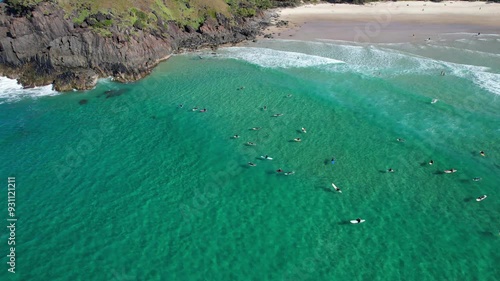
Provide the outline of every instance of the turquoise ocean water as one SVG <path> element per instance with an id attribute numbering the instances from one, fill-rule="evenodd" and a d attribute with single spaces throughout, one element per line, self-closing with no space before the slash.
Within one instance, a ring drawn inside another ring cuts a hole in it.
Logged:
<path id="1" fill-rule="evenodd" d="M 332 41 L 264 41 L 240 47 L 175 56 L 138 83 L 122 84 L 103 79 L 93 91 L 56 94 L 48 86 L 24 91 L 4 77 L 0 83 L 0 139 L 1 162 L 0 215 L 7 220 L 7 176 L 16 176 L 16 274 L 7 273 L 8 232 L 4 226 L 0 234 L 0 280 L 368 280 L 500 280 L 500 203 L 498 190 L 500 183 L 500 37 L 493 35 L 454 34 L 442 36 L 440 41 L 418 44 L 360 44 Z M 360 217 L 367 221 L 356 226 L 347 221 Z M 296 173 L 290 176 L 275 173 L 278 168 Z M 483 193 L 489 196 L 482 203 L 474 200 Z M 207 113 L 193 112 L 192 107 L 207 108 Z M 443 175 L 442 170 L 454 168 L 459 172 Z M 332 182 L 344 192 L 332 192 Z M 266 154 L 275 158 L 271 161 L 259 159 Z M 250 140 L 257 146 L 243 145 Z M 249 160 L 258 166 L 248 167 Z M 299 136 L 303 142 L 292 142 Z M 432 159 L 434 166 L 425 164 Z"/>

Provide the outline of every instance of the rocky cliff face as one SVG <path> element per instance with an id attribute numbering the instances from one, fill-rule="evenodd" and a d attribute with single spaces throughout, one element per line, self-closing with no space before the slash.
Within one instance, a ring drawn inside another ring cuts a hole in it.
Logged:
<path id="1" fill-rule="evenodd" d="M 181 27 L 174 22 L 158 22 L 159 29 L 154 32 L 145 32 L 137 28 L 123 29 L 110 27 L 111 36 L 100 35 L 86 25 L 76 25 L 70 20 L 65 18 L 63 10 L 51 3 L 41 3 L 31 12 L 30 16 L 18 17 L 8 14 L 6 4 L 0 2 L 0 75 L 16 78 L 26 87 L 54 84 L 56 90 L 63 91 L 74 89 L 88 89 L 94 86 L 98 78 L 112 76 L 121 81 L 133 81 L 141 78 L 148 74 L 154 66 L 174 52 L 183 49 L 194 49 L 206 46 L 215 46 L 226 43 L 235 43 L 254 38 L 260 29 L 260 23 L 236 18 L 236 23 L 219 14 L 216 19 L 209 19 L 197 30 Z"/>

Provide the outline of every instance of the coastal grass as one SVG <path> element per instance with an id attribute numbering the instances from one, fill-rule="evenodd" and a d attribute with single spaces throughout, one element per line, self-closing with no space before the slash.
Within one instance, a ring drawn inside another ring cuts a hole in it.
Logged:
<path id="1" fill-rule="evenodd" d="M 230 19 L 237 17 L 254 17 L 259 10 L 282 6 L 294 6 L 300 4 L 300 0 L 139 0 L 135 1 L 131 0 L 51 0 L 64 9 L 67 18 L 72 20 L 75 24 L 80 25 L 86 22 L 92 29 L 107 29 L 111 26 L 116 26 L 122 29 L 126 28 L 146 30 L 153 30 L 158 28 L 158 22 L 175 21 L 179 26 L 190 27 L 196 30 L 209 18 L 216 18 L 219 13 Z M 20 15 L 29 13 L 32 8 L 42 2 L 50 2 L 47 0 L 6 0 L 5 2 L 11 6 Z M 109 15 L 115 20 L 110 21 Z M 310 0 L 304 2 L 317 2 Z"/>
<path id="2" fill-rule="evenodd" d="M 230 18 L 232 14 L 231 8 L 225 0 L 196 0 L 192 1 L 172 0 L 142 0 L 138 1 L 122 0 L 118 1 L 108 0 L 84 0 L 80 1 L 72 0 L 58 0 L 57 2 L 65 11 L 68 16 L 76 24 L 81 24 L 89 18 L 99 13 L 106 15 L 112 15 L 116 21 L 116 25 L 123 28 L 130 27 L 134 27 L 140 29 L 154 29 L 158 20 L 167 21 L 175 21 L 181 26 L 189 26 L 196 29 L 208 18 L 215 18 L 217 14 L 222 14 Z M 100 29 L 108 26 L 112 23 L 108 21 L 92 27 Z"/>
<path id="3" fill-rule="evenodd" d="M 76 25 L 87 25 L 99 33 L 107 36 L 111 35 L 110 27 L 114 26 L 122 30 L 128 29 L 132 32 L 139 30 L 151 31 L 161 29 L 161 25 L 169 21 L 177 22 L 178 26 L 197 30 L 209 18 L 215 19 L 219 13 L 231 20 L 237 17 L 253 17 L 261 10 L 275 7 L 296 6 L 302 2 L 298 0 L 139 0 L 135 1 L 131 0 L 51 0 L 64 9 L 67 18 L 72 20 Z M 29 14 L 30 10 L 41 2 L 50 2 L 46 0 L 5 0 L 18 14 Z M 317 0 L 308 0 L 303 2 L 313 3 Z"/>

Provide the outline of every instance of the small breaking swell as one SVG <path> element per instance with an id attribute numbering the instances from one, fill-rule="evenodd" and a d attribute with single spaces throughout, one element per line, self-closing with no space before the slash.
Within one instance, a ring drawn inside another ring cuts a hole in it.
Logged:
<path id="1" fill-rule="evenodd" d="M 237 59 L 246 61 L 252 64 L 255 64 L 267 68 L 300 68 L 345 63 L 342 61 L 320 56 L 311 55 L 295 52 L 277 50 L 264 48 L 242 47 L 223 48 L 219 54 L 219 57 Z"/>
<path id="2" fill-rule="evenodd" d="M 26 98 L 36 98 L 44 96 L 51 96 L 59 94 L 52 89 L 52 85 L 37 87 L 26 89 L 23 88 L 22 85 L 18 84 L 16 80 L 5 77 L 0 77 L 0 104 L 7 103 L 16 102 Z"/>
<path id="3" fill-rule="evenodd" d="M 500 95 L 500 74 L 492 72 L 489 67 L 457 63 L 439 60 L 401 51 L 373 46 L 368 46 L 362 47 L 341 45 L 343 46 L 335 46 L 335 54 L 339 58 L 346 62 L 346 68 L 332 68 L 331 71 L 352 71 L 370 75 L 380 71 L 384 72 L 390 70 L 390 75 L 425 74 L 437 75 L 444 70 L 447 75 L 452 75 L 469 80 L 481 88 L 494 94 Z M 326 55 L 334 55 L 334 54 L 323 54 Z M 333 50 L 332 46 L 329 50 Z"/>
<path id="4" fill-rule="evenodd" d="M 475 79 L 473 80 L 475 84 L 484 89 L 495 94 L 500 95 L 500 74 L 493 73 L 482 71 L 478 72 L 475 72 L 474 77 Z"/>
<path id="5" fill-rule="evenodd" d="M 447 69 L 447 73 L 461 78 L 466 79 L 471 81 L 479 87 L 493 94 L 500 95 L 500 74 L 491 72 L 489 72 L 490 68 L 481 66 L 454 63 L 439 61 L 435 63 L 437 63 L 443 66 Z M 433 68 L 436 70 L 439 68 L 435 67 Z"/>

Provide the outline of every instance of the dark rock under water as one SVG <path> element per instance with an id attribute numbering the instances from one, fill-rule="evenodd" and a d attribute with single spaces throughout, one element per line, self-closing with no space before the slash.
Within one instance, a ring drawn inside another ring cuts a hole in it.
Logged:
<path id="1" fill-rule="evenodd" d="M 125 89 L 118 89 L 116 90 L 108 90 L 104 92 L 97 97 L 99 97 L 104 95 L 106 99 L 109 98 L 116 97 L 121 95 L 127 92 L 129 90 Z"/>

